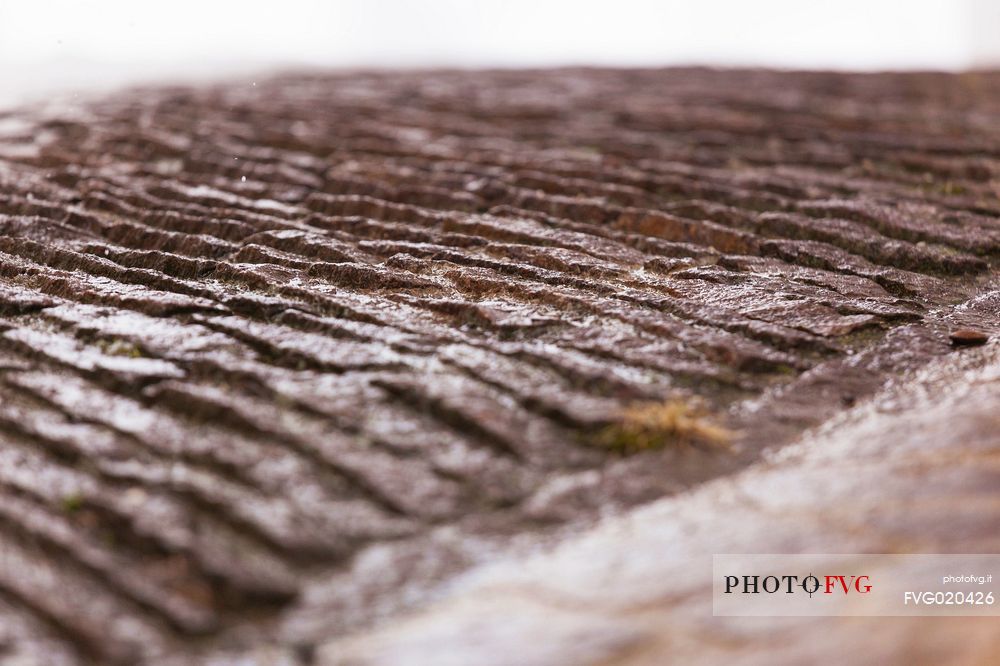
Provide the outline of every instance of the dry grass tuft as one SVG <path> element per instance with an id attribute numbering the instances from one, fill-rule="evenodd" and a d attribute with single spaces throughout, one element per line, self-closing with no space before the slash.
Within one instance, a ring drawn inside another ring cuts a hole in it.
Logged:
<path id="1" fill-rule="evenodd" d="M 624 453 L 632 453 L 646 450 L 689 446 L 717 449 L 728 449 L 734 433 L 713 423 L 708 417 L 707 411 L 699 401 L 669 400 L 661 403 L 645 403 L 627 408 L 622 413 L 619 421 L 604 428 L 597 436 L 597 442 L 606 448 Z"/>
<path id="2" fill-rule="evenodd" d="M 96 344 L 102 352 L 107 355 L 131 358 L 140 358 L 143 356 L 141 350 L 135 345 L 129 342 L 121 340 L 101 340 Z"/>

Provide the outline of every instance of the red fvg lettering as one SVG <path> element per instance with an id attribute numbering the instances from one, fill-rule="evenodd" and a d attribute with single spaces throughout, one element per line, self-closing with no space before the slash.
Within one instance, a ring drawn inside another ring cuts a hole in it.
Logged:
<path id="1" fill-rule="evenodd" d="M 839 575 L 837 576 L 825 575 L 825 594 L 832 594 L 836 591 L 837 583 L 845 595 L 853 588 L 857 593 L 866 594 L 870 592 L 872 586 L 868 584 L 869 576 L 850 576 L 850 581 L 847 576 Z"/>

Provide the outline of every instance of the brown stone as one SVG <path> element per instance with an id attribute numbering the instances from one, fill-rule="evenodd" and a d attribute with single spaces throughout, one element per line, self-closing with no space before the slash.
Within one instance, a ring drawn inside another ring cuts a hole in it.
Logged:
<path id="1" fill-rule="evenodd" d="M 12 662 L 74 665 L 281 662 L 437 597 L 435 588 L 477 565 L 639 505 L 690 495 L 709 498 L 698 508 L 682 502 L 663 530 L 707 524 L 715 497 L 703 489 L 731 479 L 852 408 L 862 411 L 880 388 L 941 358 L 942 332 L 955 325 L 991 331 L 1000 327 L 997 284 L 1000 204 L 989 176 L 1000 162 L 1000 74 L 852 74 L 754 71 L 564 69 L 551 71 L 313 72 L 240 83 L 124 91 L 104 98 L 3 111 L 0 126 L 0 643 Z M 796 467 L 755 491 L 777 508 L 745 503 L 739 518 L 779 514 L 792 531 L 803 512 L 780 513 L 793 488 L 812 482 Z M 627 617 L 611 626 L 604 614 L 589 618 L 606 628 L 576 648 L 594 659 L 637 638 Z M 865 476 L 872 507 L 909 507 L 920 483 L 901 495 Z M 829 465 L 854 463 L 854 449 L 826 449 Z M 944 359 L 973 365 L 989 346 Z M 531 638 L 530 615 L 514 638 Z"/>
<path id="2" fill-rule="evenodd" d="M 949 338 L 953 346 L 975 346 L 984 344 L 989 340 L 989 336 L 984 332 L 972 329 L 959 329 L 951 332 Z"/>

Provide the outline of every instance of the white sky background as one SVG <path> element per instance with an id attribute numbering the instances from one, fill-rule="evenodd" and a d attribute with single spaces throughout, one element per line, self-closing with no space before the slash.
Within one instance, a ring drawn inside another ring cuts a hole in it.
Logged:
<path id="1" fill-rule="evenodd" d="M 0 0 L 0 103 L 40 97 L 49 92 L 71 89 L 90 91 L 124 83 L 237 76 L 298 65 L 347 67 L 492 66 L 512 67 L 575 64 L 656 66 L 690 64 L 851 69 L 957 69 L 1000 64 L 1000 0 L 554 0 L 275 0 L 266 2 L 195 0 L 148 2 L 140 0 Z"/>

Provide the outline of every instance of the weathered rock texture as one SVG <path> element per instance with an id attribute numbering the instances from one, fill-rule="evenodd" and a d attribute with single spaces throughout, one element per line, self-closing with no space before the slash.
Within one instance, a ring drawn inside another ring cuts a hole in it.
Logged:
<path id="1" fill-rule="evenodd" d="M 445 600 L 369 635 L 333 641 L 320 650 L 321 663 L 342 665 L 499 666 L 561 666 L 568 664 L 631 666 L 750 664 L 763 666 L 812 664 L 989 666 L 996 663 L 1000 644 L 1000 617 L 712 617 L 712 553 L 822 553 L 832 570 L 838 568 L 839 553 L 1000 553 L 1000 504 L 996 496 L 1000 474 L 1000 345 L 951 360 L 939 360 L 891 382 L 884 392 L 825 424 L 782 452 L 739 473 L 707 483 L 692 492 L 661 500 L 624 517 L 615 517 L 548 552 L 486 566 L 458 582 Z"/>
<path id="2" fill-rule="evenodd" d="M 49 105 L 0 113 L 0 652 L 33 664 L 231 663 L 246 656 L 292 664 L 335 658 L 316 646 L 430 599 L 433 585 L 531 539 L 734 473 L 876 392 L 887 381 L 954 351 L 948 334 L 958 328 L 997 334 L 996 264 L 1000 243 L 1000 74 L 853 75 L 758 72 L 565 70 L 545 72 L 455 72 L 304 75 L 216 87 L 139 89 L 89 103 Z M 626 456 L 601 448 L 599 435 L 629 406 L 667 399 L 700 402 L 715 422 L 737 433 L 730 450 L 677 446 Z"/>

